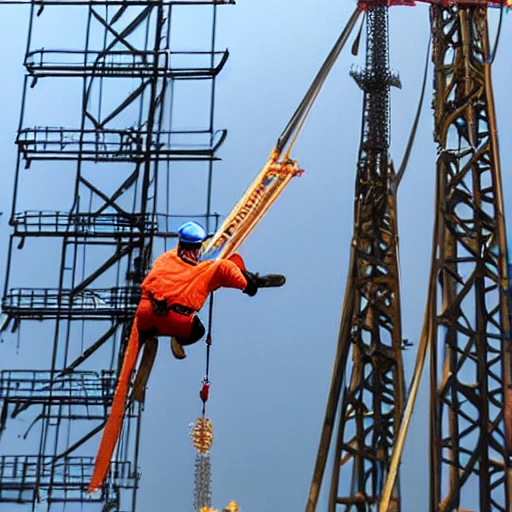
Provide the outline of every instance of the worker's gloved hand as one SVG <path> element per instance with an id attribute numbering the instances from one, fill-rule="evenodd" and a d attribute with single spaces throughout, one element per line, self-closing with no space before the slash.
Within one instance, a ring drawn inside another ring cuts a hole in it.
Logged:
<path id="1" fill-rule="evenodd" d="M 248 272 L 244 272 L 244 275 L 247 281 L 247 285 L 245 289 L 244 288 L 243 293 L 248 295 L 252 297 L 255 296 L 258 290 L 258 286 L 257 286 L 255 277 L 250 273 Z"/>

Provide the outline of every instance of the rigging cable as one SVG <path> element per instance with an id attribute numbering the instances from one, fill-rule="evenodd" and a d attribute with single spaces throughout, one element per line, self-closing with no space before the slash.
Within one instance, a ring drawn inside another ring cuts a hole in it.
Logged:
<path id="1" fill-rule="evenodd" d="M 210 420 L 206 416 L 206 403 L 209 397 L 209 393 L 210 383 L 209 379 L 210 361 L 210 352 L 212 340 L 211 336 L 213 320 L 213 306 L 214 294 L 213 291 L 210 295 L 208 322 L 208 331 L 205 339 L 206 347 L 206 366 L 205 375 L 202 381 L 202 386 L 199 395 L 202 402 L 202 409 L 201 416 L 196 419 L 192 426 L 190 433 L 193 445 L 196 450 L 194 480 L 195 480 L 194 493 L 194 509 L 198 512 L 211 509 L 212 486 L 210 450 L 213 442 L 213 428 Z"/>
<path id="2" fill-rule="evenodd" d="M 318 94 L 352 31 L 362 10 L 358 5 L 341 34 L 325 60 L 310 86 L 304 97 L 276 142 L 276 149 L 281 153 L 293 135 L 292 146 L 295 141 L 297 136 L 296 131 L 300 132 L 304 124 L 305 119 L 309 113 L 314 102 Z"/>
<path id="3" fill-rule="evenodd" d="M 206 410 L 206 403 L 208 399 L 208 394 L 210 383 L 209 379 L 210 361 L 210 353 L 212 341 L 213 308 L 214 302 L 214 291 L 210 295 L 209 307 L 208 320 L 208 329 L 207 334 L 205 339 L 206 349 L 206 366 L 205 375 L 203 379 L 203 386 L 200 393 L 200 397 L 203 403 L 202 408 L 202 414 L 204 417 Z"/>
<path id="4" fill-rule="evenodd" d="M 362 32 L 365 25 L 365 20 L 366 16 L 363 16 L 359 30 L 354 40 L 351 50 L 352 55 L 357 56 L 359 52 L 359 48 L 362 35 Z"/>
<path id="5" fill-rule="evenodd" d="M 401 165 L 396 175 L 395 181 L 397 190 L 406 169 L 414 143 L 422 109 L 426 88 L 429 66 L 429 62 L 431 38 L 431 35 L 428 42 L 425 62 L 424 69 L 424 73 L 422 86 L 418 105 L 414 122 L 412 127 L 411 132 Z"/>
<path id="6" fill-rule="evenodd" d="M 486 63 L 491 64 L 493 64 L 498 48 L 499 43 L 500 39 L 502 25 L 503 19 L 503 13 L 505 9 L 505 6 L 503 5 L 500 10 L 500 15 L 498 24 L 498 28 L 497 32 L 494 46 L 492 52 L 491 50 L 488 59 L 487 57 Z"/>

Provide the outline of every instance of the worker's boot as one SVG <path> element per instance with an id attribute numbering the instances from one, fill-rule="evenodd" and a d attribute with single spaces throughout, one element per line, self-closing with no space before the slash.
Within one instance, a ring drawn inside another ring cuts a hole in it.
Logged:
<path id="1" fill-rule="evenodd" d="M 183 347 L 177 340 L 174 336 L 171 339 L 170 345 L 172 353 L 173 354 L 175 358 L 180 360 L 186 358 L 186 354 Z"/>
<path id="2" fill-rule="evenodd" d="M 254 282 L 258 288 L 273 287 L 280 287 L 284 285 L 286 281 L 286 277 L 281 274 L 274 274 L 260 275 L 257 273 L 246 272 L 254 279 Z"/>

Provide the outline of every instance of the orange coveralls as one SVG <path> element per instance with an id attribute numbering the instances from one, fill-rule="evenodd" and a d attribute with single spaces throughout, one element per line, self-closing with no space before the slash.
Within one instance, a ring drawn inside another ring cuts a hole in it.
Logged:
<path id="1" fill-rule="evenodd" d="M 177 306 L 190 310 L 196 314 L 203 306 L 210 293 L 222 287 L 235 288 L 242 290 L 246 288 L 248 283 L 242 271 L 246 269 L 242 259 L 237 253 L 229 259 L 199 262 L 194 265 L 183 261 L 177 254 L 177 248 L 163 254 L 156 259 L 151 270 L 141 284 L 142 296 L 137 312 L 138 331 L 144 331 L 156 328 L 160 336 L 173 336 L 181 338 L 187 338 L 190 332 L 194 315 L 186 315 L 170 310 L 167 317 L 154 315 L 150 296 L 159 301 L 166 301 L 168 307 Z"/>
<path id="2" fill-rule="evenodd" d="M 247 287 L 248 283 L 243 273 L 245 266 L 242 258 L 237 253 L 226 260 L 198 262 L 194 265 L 184 261 L 177 255 L 177 248 L 161 254 L 154 262 L 153 266 L 141 285 L 142 295 L 135 316 L 117 385 L 111 409 L 96 458 L 95 465 L 88 492 L 92 492 L 101 487 L 109 468 L 112 455 L 121 430 L 128 388 L 141 346 L 139 339 L 139 332 L 156 331 L 156 335 L 187 338 L 190 333 L 194 316 L 203 306 L 210 293 L 222 287 L 235 288 L 243 290 Z M 169 309 L 164 316 L 155 314 L 150 296 L 159 301 L 165 301 L 168 308 L 174 305 L 193 311 L 188 316 Z"/>

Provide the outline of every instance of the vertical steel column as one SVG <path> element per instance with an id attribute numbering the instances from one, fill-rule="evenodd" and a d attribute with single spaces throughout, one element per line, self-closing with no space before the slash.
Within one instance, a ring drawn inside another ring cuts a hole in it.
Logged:
<path id="1" fill-rule="evenodd" d="M 511 508 L 511 466 L 504 419 L 505 397 L 511 385 L 510 334 L 510 314 L 507 298 L 509 283 L 507 273 L 507 253 L 501 179 L 491 78 L 486 7 L 466 7 L 462 5 L 449 7 L 431 6 L 435 78 L 434 84 L 435 138 L 438 144 L 435 248 L 432 272 L 436 294 L 432 297 L 431 384 L 431 512 L 445 512 L 466 509 L 482 512 L 509 512 Z"/>
<path id="2" fill-rule="evenodd" d="M 341 322 L 337 352 L 321 442 L 306 511 L 311 512 L 315 510 L 326 461 L 331 451 L 334 462 L 328 510 L 355 510 L 359 512 L 376 510 L 386 476 L 392 449 L 401 415 L 404 398 L 404 381 L 402 357 L 403 344 L 401 330 L 395 185 L 392 166 L 389 159 L 390 115 L 390 86 L 401 86 L 398 77 L 389 70 L 388 26 L 388 7 L 384 3 L 367 8 L 367 43 L 366 68 L 351 74 L 364 92 L 363 122 L 355 189 L 355 224 L 349 276 Z M 339 422 L 334 449 L 329 448 L 336 415 Z M 395 511 L 400 509 L 398 482 L 392 500 Z M 350 352 L 353 364 L 349 381 L 345 383 Z"/>

